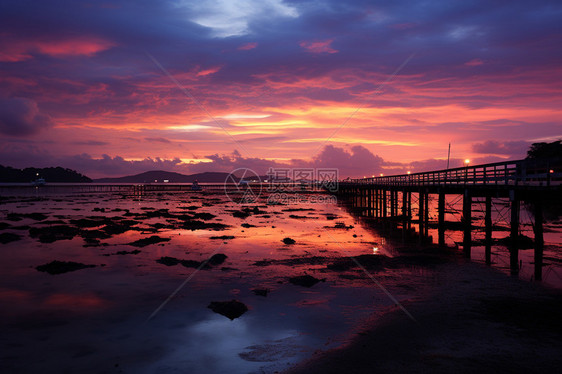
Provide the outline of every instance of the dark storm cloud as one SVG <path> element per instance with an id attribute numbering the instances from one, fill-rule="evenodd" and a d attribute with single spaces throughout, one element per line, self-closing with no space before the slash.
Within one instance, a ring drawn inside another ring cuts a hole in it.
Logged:
<path id="1" fill-rule="evenodd" d="M 42 130 L 54 126 L 50 117 L 40 112 L 35 101 L 24 98 L 0 98 L 0 133 L 11 136 L 27 136 L 35 134 Z"/>

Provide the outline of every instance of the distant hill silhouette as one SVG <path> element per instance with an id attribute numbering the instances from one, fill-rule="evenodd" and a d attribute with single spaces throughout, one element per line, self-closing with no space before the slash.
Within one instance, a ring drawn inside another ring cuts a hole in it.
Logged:
<path id="1" fill-rule="evenodd" d="M 47 183 L 85 183 L 92 182 L 91 179 L 73 170 L 60 167 L 36 168 L 32 168 L 18 169 L 0 165 L 0 183 L 29 183 L 39 178 L 45 179 Z"/>
<path id="2" fill-rule="evenodd" d="M 155 171 L 150 171 L 134 175 L 115 178 L 105 178 L 95 179 L 94 182 L 99 183 L 156 183 L 154 182 L 161 183 L 166 179 L 170 183 L 191 183 L 196 180 L 200 183 L 223 183 L 226 179 L 229 173 L 219 172 L 207 172 L 189 175 L 185 175 L 179 173 L 157 170 Z"/>

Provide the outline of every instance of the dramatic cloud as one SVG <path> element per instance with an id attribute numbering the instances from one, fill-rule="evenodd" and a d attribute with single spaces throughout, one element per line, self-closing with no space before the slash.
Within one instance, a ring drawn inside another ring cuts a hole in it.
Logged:
<path id="1" fill-rule="evenodd" d="M 49 116 L 40 113 L 36 102 L 32 100 L 24 98 L 16 98 L 0 99 L 0 133 L 5 135 L 14 136 L 27 136 L 35 134 L 42 130 L 53 126 L 53 122 Z"/>
<path id="2" fill-rule="evenodd" d="M 356 177 L 376 174 L 380 173 L 382 166 L 384 162 L 382 158 L 373 154 L 363 146 L 353 146 L 350 151 L 330 145 L 326 145 L 318 156 L 314 158 L 311 166 L 327 168 L 338 168 L 340 176 L 344 177 L 351 176 Z"/>
<path id="3" fill-rule="evenodd" d="M 103 154 L 102 158 L 94 158 L 88 154 L 82 154 L 57 160 L 58 163 L 66 167 L 80 171 L 89 176 L 96 178 L 104 176 L 118 176 L 131 175 L 153 170 L 161 170 L 181 172 L 185 172 L 189 170 L 181 166 L 182 162 L 179 158 L 169 160 L 157 158 L 156 159 L 148 158 L 141 160 L 126 160 L 119 156 L 111 157 Z"/>
<path id="4" fill-rule="evenodd" d="M 43 149 L 24 143 L 17 146 L 0 147 L 0 158 L 5 165 L 21 168 L 32 166 L 42 167 L 57 166 L 74 169 L 92 178 L 129 175 L 155 170 L 164 170 L 187 174 L 199 173 L 213 171 L 230 173 L 238 169 L 250 169 L 260 175 L 266 175 L 271 168 L 285 169 L 318 168 L 336 170 L 340 179 L 349 177 L 356 178 L 384 175 L 412 173 L 446 169 L 447 161 L 442 159 L 429 159 L 407 163 L 387 161 L 362 146 L 354 146 L 348 149 L 329 145 L 324 147 L 318 155 L 311 160 L 294 159 L 288 160 L 274 160 L 256 157 L 245 157 L 236 150 L 229 154 L 214 154 L 199 158 L 195 158 L 188 161 L 176 157 L 172 158 L 147 158 L 136 160 L 128 160 L 120 156 L 111 157 L 105 154 L 100 157 L 95 157 L 86 153 L 62 157 L 54 155 Z M 486 156 L 472 159 L 475 164 L 503 161 L 501 157 Z M 451 158 L 449 168 L 463 167 L 464 159 Z"/>
<path id="5" fill-rule="evenodd" d="M 490 140 L 485 142 L 473 144 L 472 148 L 474 153 L 486 154 L 514 156 L 517 158 L 524 158 L 525 155 L 530 146 L 530 143 L 526 141 L 513 141 L 501 142 Z"/>
<path id="6" fill-rule="evenodd" d="M 80 171 L 80 161 L 94 173 L 110 173 L 129 168 L 156 167 L 203 171 L 226 170 L 246 163 L 262 169 L 270 165 L 338 164 L 342 175 L 359 176 L 445 166 L 449 142 L 451 146 L 451 163 L 467 158 L 484 161 L 523 157 L 526 144 L 561 139 L 562 59 L 560 24 L 562 2 L 553 0 L 494 2 L 487 1 L 453 2 L 447 0 L 384 2 L 326 0 L 316 1 L 272 0 L 223 0 L 211 2 L 191 0 L 134 1 L 114 0 L 110 3 L 78 0 L 54 7 L 53 2 L 4 0 L 0 6 L 0 84 L 3 98 L 0 103 L 0 145 L 17 153 L 21 160 L 6 154 L 6 159 L 30 165 L 71 160 Z M 162 163 L 177 158 L 181 163 Z M 89 157 L 74 157 L 86 151 Z"/>

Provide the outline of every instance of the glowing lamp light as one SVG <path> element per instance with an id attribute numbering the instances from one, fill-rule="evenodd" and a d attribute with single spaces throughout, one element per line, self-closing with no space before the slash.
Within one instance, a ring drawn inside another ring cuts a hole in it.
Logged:
<path id="1" fill-rule="evenodd" d="M 377 254 L 379 250 L 378 247 L 373 247 L 373 254 Z"/>
<path id="2" fill-rule="evenodd" d="M 552 174 L 555 172 L 553 171 L 555 170 L 551 169 L 548 171 Z"/>

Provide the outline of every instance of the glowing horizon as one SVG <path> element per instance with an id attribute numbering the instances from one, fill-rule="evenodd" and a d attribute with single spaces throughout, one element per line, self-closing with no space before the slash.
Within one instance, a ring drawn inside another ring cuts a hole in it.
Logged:
<path id="1" fill-rule="evenodd" d="M 334 162 L 344 175 L 357 176 L 406 171 L 413 163 L 422 168 L 438 167 L 446 156 L 448 143 L 452 143 L 451 159 L 460 166 L 465 158 L 477 163 L 522 158 L 531 143 L 562 139 L 560 100 L 562 93 L 559 46 L 562 36 L 554 30 L 562 6 L 555 2 L 521 3 L 518 13 L 508 5 L 473 4 L 477 12 L 465 13 L 462 3 L 443 9 L 441 1 L 433 1 L 424 8 L 412 1 L 407 7 L 390 4 L 366 7 L 355 1 L 338 7 L 338 22 L 333 19 L 334 2 L 308 4 L 279 1 L 252 2 L 252 8 L 238 6 L 237 0 L 228 4 L 231 11 L 215 6 L 196 7 L 192 1 L 174 1 L 142 6 L 116 1 L 101 5 L 73 2 L 64 16 L 42 1 L 25 8 L 6 3 L 1 27 L 0 80 L 3 90 L 0 100 L 0 154 L 5 165 L 17 167 L 66 166 L 93 177 L 129 174 L 165 164 L 174 172 L 224 171 L 241 165 L 262 170 L 273 165 L 325 165 L 329 162 L 348 160 L 350 164 Z M 41 15 L 42 22 L 32 28 L 32 21 Z"/>

